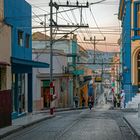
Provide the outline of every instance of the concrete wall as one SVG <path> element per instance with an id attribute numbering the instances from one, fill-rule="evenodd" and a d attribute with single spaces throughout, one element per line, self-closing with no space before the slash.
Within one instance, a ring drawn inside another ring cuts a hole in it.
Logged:
<path id="1" fill-rule="evenodd" d="M 3 21 L 3 13 L 4 15 L 3 10 L 3 0 L 0 0 L 0 22 Z"/>
<path id="2" fill-rule="evenodd" d="M 26 43 L 25 39 L 26 35 L 27 34 L 31 36 L 31 10 L 31 5 L 29 4 L 24 0 L 4 0 L 4 13 L 5 23 L 12 26 L 12 57 L 14 57 L 22 59 L 27 59 L 32 60 L 32 50 L 31 41 L 31 37 L 30 38 L 30 48 L 27 48 L 25 47 Z M 19 46 L 18 43 L 18 32 L 19 30 L 23 32 L 23 46 Z"/>
<path id="3" fill-rule="evenodd" d="M 1 62 L 5 62 L 9 64 L 10 64 L 11 50 L 11 28 L 9 26 L 5 25 L 1 25 L 0 28 L 1 29 L 0 32 L 0 60 Z M 7 66 L 7 70 L 6 74 L 7 72 L 6 87 L 7 89 L 11 89 L 11 66 Z"/>
<path id="4" fill-rule="evenodd" d="M 57 42 L 53 43 L 53 49 L 60 50 L 64 51 L 64 53 L 69 54 L 73 53 L 72 52 L 72 47 L 73 49 L 72 42 L 71 40 L 61 40 L 59 41 L 55 41 Z M 47 46 L 49 50 L 50 42 L 48 41 L 33 41 L 32 44 L 33 48 L 38 49 L 45 48 L 45 46 Z M 67 60 L 67 62 L 72 62 L 72 58 L 68 57 Z"/>
<path id="5" fill-rule="evenodd" d="M 56 103 L 56 107 L 67 107 L 68 99 L 68 82 L 67 78 L 63 77 L 62 79 L 62 72 L 63 74 L 62 67 L 63 66 L 67 66 L 67 57 L 63 55 L 61 55 L 59 54 L 63 52 L 61 51 L 55 51 L 53 59 L 53 73 L 55 89 L 55 93 L 58 98 L 57 97 Z M 50 78 L 50 74 L 49 76 L 50 70 L 50 68 L 33 68 L 33 109 L 35 110 L 39 110 L 43 108 L 43 98 L 41 96 L 41 87 L 43 86 L 42 84 L 42 80 L 49 80 Z M 33 60 L 37 60 L 35 61 L 50 63 L 50 55 L 49 50 L 45 50 L 43 53 L 42 50 L 38 51 L 36 49 L 35 54 L 33 50 Z M 62 92 L 61 93 L 60 87 L 62 83 L 63 80 L 63 84 L 65 80 L 65 86 L 66 84 L 65 90 Z M 60 93 L 63 96 L 61 97 L 60 98 Z M 55 75 L 60 75 L 58 76 L 54 76 Z M 37 77 L 40 76 L 42 77 Z"/>
<path id="6" fill-rule="evenodd" d="M 63 68 L 62 70 L 63 65 L 65 68 L 67 65 L 67 58 L 68 57 L 64 56 L 64 52 L 62 55 L 59 53 L 62 53 L 62 51 L 56 51 L 56 55 L 54 50 L 53 65 L 53 73 L 59 73 L 57 74 L 62 73 L 63 73 Z M 36 53 L 33 53 L 33 59 L 37 61 L 44 62 L 50 64 L 50 53 L 48 49 L 48 51 L 44 51 L 42 54 L 41 52 L 43 51 L 41 50 L 40 52 Z M 38 68 L 38 73 L 50 73 L 50 68 Z M 39 54 L 41 53 L 41 55 Z"/>

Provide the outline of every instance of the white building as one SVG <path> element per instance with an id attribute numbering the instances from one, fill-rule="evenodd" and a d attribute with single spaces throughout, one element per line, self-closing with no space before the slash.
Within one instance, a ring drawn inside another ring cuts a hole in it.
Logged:
<path id="1" fill-rule="evenodd" d="M 73 87 L 72 75 L 65 69 L 67 66 L 67 58 L 66 54 L 62 51 L 58 50 L 53 50 L 53 81 L 55 88 L 55 93 L 57 97 L 56 102 L 56 107 L 68 107 L 72 105 L 73 100 L 73 96 L 72 85 Z M 50 69 L 48 68 L 34 68 L 33 71 L 33 106 L 34 110 L 39 110 L 45 108 L 49 108 L 50 104 L 50 86 L 49 88 L 50 80 Z M 45 62 L 49 63 L 50 59 L 50 50 L 38 49 L 34 49 L 33 52 L 33 59 L 40 62 Z"/>

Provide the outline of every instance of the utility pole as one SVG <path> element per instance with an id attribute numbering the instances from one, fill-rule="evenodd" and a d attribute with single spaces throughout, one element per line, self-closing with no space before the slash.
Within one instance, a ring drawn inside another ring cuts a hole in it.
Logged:
<path id="1" fill-rule="evenodd" d="M 53 30 L 52 24 L 53 16 L 53 0 L 50 0 L 50 83 L 53 82 L 53 76 L 52 78 L 53 68 L 53 53 L 52 49 L 53 51 L 53 45 L 52 47 L 53 43 L 53 32 L 52 34 Z"/>
<path id="2" fill-rule="evenodd" d="M 103 61 L 103 57 L 102 60 L 102 68 L 101 79 L 102 79 L 101 82 L 101 94 L 103 91 L 103 74 L 104 68 Z"/>
<path id="3" fill-rule="evenodd" d="M 91 36 L 89 40 L 84 37 L 84 41 L 88 41 L 93 42 L 94 48 L 94 59 L 93 63 L 96 64 L 95 60 L 96 58 L 95 49 L 96 51 L 96 44 L 100 41 L 105 41 L 106 40 L 105 36 L 104 39 L 96 39 L 96 36 L 94 36 L 93 40 Z M 103 83 L 102 85 L 103 77 L 103 57 L 102 59 L 101 62 L 102 60 L 101 64 L 102 68 L 101 73 L 101 94 L 103 90 Z"/>
<path id="4" fill-rule="evenodd" d="M 54 89 L 53 82 L 53 42 L 54 44 L 53 36 L 54 32 L 53 34 L 53 28 L 60 28 L 58 27 L 67 28 L 65 27 L 69 28 L 72 27 L 79 28 L 83 28 L 81 27 L 85 28 L 89 27 L 88 25 L 84 25 L 80 23 L 81 24 L 73 25 L 61 25 L 63 24 L 59 25 L 57 22 L 57 18 L 56 16 L 56 21 L 54 21 L 53 16 L 53 7 L 57 8 L 56 9 L 56 14 L 59 9 L 59 7 L 73 7 L 82 8 L 80 9 L 84 8 L 88 8 L 89 4 L 88 1 L 85 5 L 79 4 L 78 0 L 76 3 L 77 4 L 69 4 L 68 0 L 66 4 L 67 5 L 58 4 L 55 2 L 52 1 L 54 0 L 50 0 L 50 5 L 49 3 L 50 9 L 50 93 L 52 97 L 52 98 L 50 102 L 54 101 L 53 100 Z M 53 107 L 52 109 L 50 105 L 50 113 L 53 114 Z M 82 23 L 82 19 L 80 20 Z M 80 17 L 82 18 L 82 16 Z M 81 11 L 82 13 L 82 10 Z M 57 17 L 57 14 L 56 15 Z"/>
<path id="5" fill-rule="evenodd" d="M 99 41 L 105 41 L 106 40 L 105 36 L 104 39 L 96 39 L 96 36 L 94 36 L 93 40 L 91 36 L 90 39 L 86 39 L 84 36 L 84 41 L 93 42 L 94 48 L 94 62 L 95 64 L 96 53 L 95 55 L 96 45 Z"/>

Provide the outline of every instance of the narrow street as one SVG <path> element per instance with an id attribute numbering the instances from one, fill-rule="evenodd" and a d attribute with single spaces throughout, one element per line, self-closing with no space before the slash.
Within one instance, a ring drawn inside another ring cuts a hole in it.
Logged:
<path id="1" fill-rule="evenodd" d="M 40 123 L 24 129 L 24 130 L 20 131 L 5 138 L 2 140 L 94 140 L 136 140 L 136 138 L 131 131 L 123 119 L 123 115 L 125 114 L 118 109 L 112 110 L 108 109 L 110 108 L 109 102 L 106 106 L 106 104 L 98 106 L 90 111 L 89 109 L 79 110 L 69 111 L 56 113 L 56 117 L 52 119 L 44 121 Z"/>

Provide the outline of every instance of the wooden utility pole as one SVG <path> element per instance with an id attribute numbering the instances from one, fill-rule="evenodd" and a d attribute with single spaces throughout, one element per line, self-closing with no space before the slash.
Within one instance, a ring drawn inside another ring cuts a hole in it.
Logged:
<path id="1" fill-rule="evenodd" d="M 95 55 L 96 46 L 97 42 L 101 41 L 105 41 L 106 40 L 105 36 L 104 39 L 96 39 L 96 36 L 94 36 L 93 40 L 91 36 L 90 39 L 86 39 L 84 36 L 84 41 L 93 42 L 94 48 L 94 62 L 95 64 L 96 54 Z"/>
<path id="2" fill-rule="evenodd" d="M 81 16 L 81 23 L 77 25 L 61 25 L 63 24 L 59 25 L 57 22 L 57 18 L 56 16 L 56 21 L 54 21 L 53 16 L 53 7 L 56 8 L 56 11 L 59 10 L 59 7 L 75 7 L 83 9 L 81 8 L 87 8 L 89 7 L 89 3 L 88 2 L 84 5 L 80 4 L 79 3 L 77 0 L 76 4 L 69 4 L 68 0 L 66 4 L 67 5 L 58 4 L 55 2 L 52 1 L 54 0 L 50 0 L 50 5 L 49 3 L 50 9 L 50 87 L 51 87 L 52 84 L 53 86 L 53 42 L 54 44 L 53 36 L 54 32 L 53 34 L 53 28 L 58 28 L 60 27 L 65 28 L 69 28 L 73 27 L 78 28 L 86 28 L 90 26 L 86 25 L 83 25 L 82 22 L 82 14 L 81 14 L 80 18 Z M 53 110 L 50 110 L 51 114 L 53 114 Z M 50 88 L 50 94 L 51 92 L 52 94 L 52 89 Z M 76 61 L 75 64 L 76 66 Z M 80 11 L 82 12 L 82 10 Z"/>

